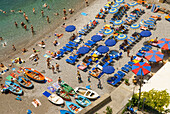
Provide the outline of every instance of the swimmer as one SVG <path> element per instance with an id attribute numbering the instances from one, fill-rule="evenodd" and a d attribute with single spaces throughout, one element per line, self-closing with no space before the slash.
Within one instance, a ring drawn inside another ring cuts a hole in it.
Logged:
<path id="1" fill-rule="evenodd" d="M 25 19 L 28 23 L 29 19 L 28 21 L 28 16 L 26 14 Z"/>
<path id="2" fill-rule="evenodd" d="M 31 27 L 30 26 L 32 33 L 34 33 L 34 29 L 32 24 Z"/>
<path id="3" fill-rule="evenodd" d="M 11 12 L 15 12 L 15 10 L 10 10 Z"/>
<path id="4" fill-rule="evenodd" d="M 2 39 L 4 38 L 0 37 L 0 41 L 4 40 Z"/>
<path id="5" fill-rule="evenodd" d="M 8 12 L 4 11 L 2 12 L 5 14 Z"/>
<path id="6" fill-rule="evenodd" d="M 48 9 L 50 9 L 49 4 L 47 8 Z"/>
<path id="7" fill-rule="evenodd" d="M 49 17 L 47 15 L 47 21 L 49 24 Z"/>
<path id="8" fill-rule="evenodd" d="M 54 13 L 54 15 L 58 16 L 60 14 L 58 13 Z"/>
<path id="9" fill-rule="evenodd" d="M 23 15 L 25 18 L 26 15 L 24 11 Z"/>
<path id="10" fill-rule="evenodd" d="M 66 20 L 67 20 L 67 17 L 65 16 L 61 19 Z"/>
<path id="11" fill-rule="evenodd" d="M 20 13 L 23 13 L 23 11 L 21 10 L 17 11 Z"/>
<path id="12" fill-rule="evenodd" d="M 46 2 L 43 6 L 45 9 L 47 6 Z"/>
<path id="13" fill-rule="evenodd" d="M 35 8 L 33 8 L 33 12 L 35 15 Z"/>
<path id="14" fill-rule="evenodd" d="M 23 27 L 25 25 L 24 22 L 21 22 L 21 26 Z"/>
<path id="15" fill-rule="evenodd" d="M 17 28 L 18 26 L 18 25 L 16 21 L 14 22 L 16 23 L 14 23 Z"/>
<path id="16" fill-rule="evenodd" d="M 7 46 L 7 43 L 5 41 L 2 45 L 3 47 Z"/>
<path id="17" fill-rule="evenodd" d="M 24 29 L 27 30 L 27 25 L 24 25 Z"/>
<path id="18" fill-rule="evenodd" d="M 44 16 L 44 11 L 42 9 L 41 12 L 42 16 Z"/>

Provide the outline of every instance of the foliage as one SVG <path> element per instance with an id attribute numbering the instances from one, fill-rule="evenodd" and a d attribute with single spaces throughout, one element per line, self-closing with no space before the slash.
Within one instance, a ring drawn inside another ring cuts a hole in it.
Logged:
<path id="1" fill-rule="evenodd" d="M 109 105 L 108 107 L 107 105 L 106 112 L 104 111 L 105 114 L 112 114 L 112 109 Z"/>
<path id="2" fill-rule="evenodd" d="M 141 99 L 146 98 L 145 104 L 159 111 L 160 112 L 164 111 L 164 107 L 163 109 L 164 105 L 165 107 L 169 107 L 168 106 L 170 103 L 170 98 L 169 94 L 166 90 L 160 91 L 152 89 L 153 90 L 151 90 L 148 92 L 142 92 L 141 95 Z"/>
<path id="3" fill-rule="evenodd" d="M 125 79 L 125 83 L 129 83 L 129 80 L 127 79 Z"/>

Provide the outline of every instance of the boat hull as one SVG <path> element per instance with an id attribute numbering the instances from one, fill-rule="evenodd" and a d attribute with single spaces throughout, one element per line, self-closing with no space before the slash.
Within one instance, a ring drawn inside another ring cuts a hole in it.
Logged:
<path id="1" fill-rule="evenodd" d="M 20 95 L 23 93 L 22 88 L 17 84 L 13 82 L 9 81 L 5 81 L 5 84 L 9 86 L 8 90 L 9 88 L 9 92 L 10 91 L 15 94 Z M 15 84 L 16 87 L 14 87 Z M 19 88 L 16 88 L 17 87 Z"/>
<path id="2" fill-rule="evenodd" d="M 17 77 L 20 79 L 17 80 L 19 84 L 23 87 L 28 89 L 33 88 L 33 83 L 28 79 L 22 76 Z M 25 81 L 29 81 L 30 84 L 29 85 L 27 84 L 29 86 L 24 85 L 22 82 L 22 77 Z"/>

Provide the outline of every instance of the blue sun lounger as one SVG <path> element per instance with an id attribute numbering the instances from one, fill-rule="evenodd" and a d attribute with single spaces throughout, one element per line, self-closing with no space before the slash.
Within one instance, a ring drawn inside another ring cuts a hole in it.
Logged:
<path id="1" fill-rule="evenodd" d="M 132 68 L 133 67 L 127 64 L 125 64 L 124 67 L 128 68 L 130 71 Z"/>
<path id="2" fill-rule="evenodd" d="M 127 67 L 122 67 L 121 70 L 127 73 L 129 72 L 129 69 L 125 68 Z"/>
<path id="3" fill-rule="evenodd" d="M 120 71 L 116 72 L 121 76 L 124 77 L 126 74 L 124 72 Z"/>
<path id="4" fill-rule="evenodd" d="M 71 64 L 75 64 L 75 60 L 66 59 L 66 62 Z"/>
<path id="5" fill-rule="evenodd" d="M 134 64 L 136 64 L 134 62 L 130 61 L 127 63 L 132 66 Z"/>

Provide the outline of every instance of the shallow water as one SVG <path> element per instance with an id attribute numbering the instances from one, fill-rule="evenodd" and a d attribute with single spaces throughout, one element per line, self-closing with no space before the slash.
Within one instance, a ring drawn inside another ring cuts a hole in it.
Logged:
<path id="1" fill-rule="evenodd" d="M 0 0 L 0 9 L 7 12 L 8 13 L 4 14 L 1 11 L 0 14 L 0 37 L 3 37 L 4 41 L 0 41 L 2 42 L 0 43 L 7 42 L 7 46 L 4 48 L 1 44 L 0 48 L 0 52 L 3 49 L 10 47 L 10 49 L 12 44 L 17 44 L 16 46 L 19 44 L 25 44 L 29 43 L 27 42 L 28 40 L 30 44 L 33 38 L 35 40 L 39 38 L 37 37 L 48 31 L 55 28 L 58 23 L 62 21 L 63 13 L 63 8 L 66 8 L 67 11 L 67 13 L 69 8 L 76 9 L 80 9 L 78 8 L 82 7 L 82 3 L 84 3 L 84 0 Z M 26 22 L 25 17 L 24 19 L 23 13 L 21 13 L 17 12 L 21 9 L 24 13 L 25 12 L 28 17 L 29 21 L 30 22 Z M 27 30 L 26 30 L 19 24 L 22 22 L 24 22 L 27 26 Z M 33 25 L 35 31 L 35 35 L 32 35 L 30 27 Z M 44 3 L 48 3 L 46 4 L 49 5 L 50 9 L 44 8 L 43 5 Z M 51 23 L 47 23 L 46 16 L 49 16 L 50 22 Z M 56 16 L 55 17 L 54 13 L 58 12 L 61 15 Z M 18 28 L 16 28 L 14 22 L 16 21 L 18 24 Z M 42 17 L 41 12 L 42 9 L 44 12 L 44 17 Z M 35 8 L 35 15 L 33 12 L 33 8 Z M 10 10 L 15 10 L 15 12 L 10 12 Z"/>

